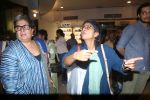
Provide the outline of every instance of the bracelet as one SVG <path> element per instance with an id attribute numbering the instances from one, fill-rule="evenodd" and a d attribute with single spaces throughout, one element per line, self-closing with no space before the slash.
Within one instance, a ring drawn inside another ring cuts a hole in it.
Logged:
<path id="1" fill-rule="evenodd" d="M 123 59 L 122 68 L 125 72 L 126 69 L 125 68 L 125 61 Z"/>

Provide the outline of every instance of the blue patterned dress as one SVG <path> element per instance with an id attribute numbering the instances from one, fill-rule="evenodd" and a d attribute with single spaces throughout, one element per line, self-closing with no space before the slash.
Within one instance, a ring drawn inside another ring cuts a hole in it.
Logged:
<path id="1" fill-rule="evenodd" d="M 49 88 L 48 75 L 46 72 L 46 62 L 47 64 L 46 58 L 42 52 L 41 53 L 41 59 L 40 61 L 35 58 L 27 49 L 22 43 L 22 42 L 17 39 L 18 40 L 12 41 L 10 43 L 3 53 L 2 58 L 0 69 L 0 76 L 3 87 L 6 93 L 11 94 L 49 94 Z M 42 50 L 41 48 L 40 46 L 40 50 Z"/>

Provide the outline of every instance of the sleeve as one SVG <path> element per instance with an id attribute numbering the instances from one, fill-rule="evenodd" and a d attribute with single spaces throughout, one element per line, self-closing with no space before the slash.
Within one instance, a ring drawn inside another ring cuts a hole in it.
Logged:
<path id="1" fill-rule="evenodd" d="M 36 41 L 40 46 L 41 47 L 43 52 L 46 53 L 48 52 L 48 49 L 46 43 L 41 39 L 37 39 Z"/>
<path id="2" fill-rule="evenodd" d="M 64 63 L 64 59 L 68 56 L 72 54 L 77 51 L 77 45 L 76 45 L 72 47 L 64 56 L 62 60 L 62 65 L 65 69 L 66 67 Z"/>
<path id="3" fill-rule="evenodd" d="M 124 29 L 120 38 L 118 42 L 116 47 L 119 48 L 125 48 L 128 43 L 132 37 L 134 35 L 135 31 L 133 26 L 130 25 L 128 26 Z"/>
<path id="4" fill-rule="evenodd" d="M 15 52 L 12 48 L 8 47 L 8 49 L 7 47 L 3 53 L 1 62 L 0 71 L 1 81 L 3 85 L 3 87 L 5 91 L 5 92 L 10 94 L 15 93 L 16 88 L 18 79 L 18 72 L 17 59 L 17 55 L 16 57 Z"/>
<path id="5" fill-rule="evenodd" d="M 108 63 L 109 71 L 111 69 L 121 73 L 125 75 L 126 75 L 126 72 L 125 74 L 122 67 L 123 61 L 124 60 L 119 58 L 119 57 L 113 49 L 107 46 L 105 46 L 106 54 L 107 59 Z"/>

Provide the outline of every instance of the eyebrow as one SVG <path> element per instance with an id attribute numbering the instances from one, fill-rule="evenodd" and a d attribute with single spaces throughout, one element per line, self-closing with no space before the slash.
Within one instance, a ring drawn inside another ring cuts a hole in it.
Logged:
<path id="1" fill-rule="evenodd" d="M 19 26 L 18 27 L 27 26 L 31 26 L 29 25 L 24 25 L 20 26 L 20 25 L 16 25 L 16 27 Z"/>

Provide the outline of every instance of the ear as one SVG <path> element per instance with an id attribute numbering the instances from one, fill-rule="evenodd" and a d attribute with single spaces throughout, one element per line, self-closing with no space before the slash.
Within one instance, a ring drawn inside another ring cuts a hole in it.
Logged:
<path id="1" fill-rule="evenodd" d="M 140 15 L 138 13 L 137 17 L 140 18 Z"/>
<path id="2" fill-rule="evenodd" d="M 35 29 L 31 28 L 32 35 L 35 35 L 36 34 Z"/>
<path id="3" fill-rule="evenodd" d="M 94 37 L 97 37 L 99 34 L 99 32 L 95 32 L 94 35 Z"/>

